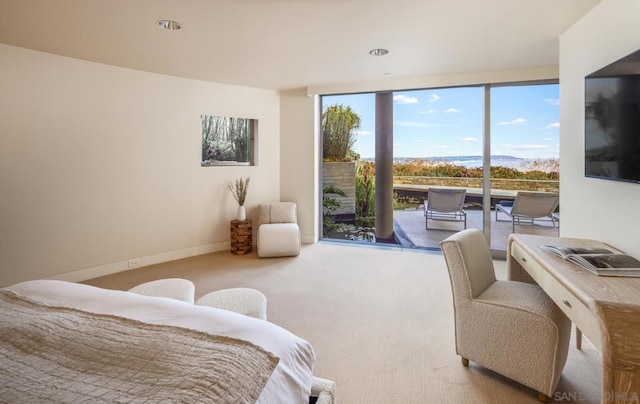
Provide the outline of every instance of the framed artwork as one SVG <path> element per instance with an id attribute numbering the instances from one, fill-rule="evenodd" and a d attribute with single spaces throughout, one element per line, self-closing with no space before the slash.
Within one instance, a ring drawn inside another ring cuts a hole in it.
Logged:
<path id="1" fill-rule="evenodd" d="M 255 165 L 255 134 L 257 127 L 257 120 L 244 118 L 223 117 L 208 115 L 201 115 L 202 127 L 202 157 L 201 166 L 206 167 L 224 165 Z"/>

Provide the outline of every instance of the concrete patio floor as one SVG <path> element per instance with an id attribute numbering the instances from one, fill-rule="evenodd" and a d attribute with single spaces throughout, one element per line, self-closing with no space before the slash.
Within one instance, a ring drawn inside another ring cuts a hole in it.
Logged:
<path id="1" fill-rule="evenodd" d="M 394 225 L 396 233 L 399 237 L 403 246 L 421 248 L 439 248 L 439 242 L 458 231 L 462 230 L 464 226 L 462 222 L 429 221 L 429 230 L 425 229 L 425 219 L 423 210 L 394 210 Z M 506 253 L 507 240 L 512 231 L 512 221 L 505 215 L 499 214 L 500 221 L 495 221 L 495 212 L 491 210 L 491 249 L 498 253 Z M 551 222 L 536 221 L 535 225 L 516 225 L 515 229 L 516 233 L 555 236 L 559 236 L 559 226 L 553 228 Z M 467 228 L 483 228 L 482 210 L 465 210 L 467 214 Z"/>

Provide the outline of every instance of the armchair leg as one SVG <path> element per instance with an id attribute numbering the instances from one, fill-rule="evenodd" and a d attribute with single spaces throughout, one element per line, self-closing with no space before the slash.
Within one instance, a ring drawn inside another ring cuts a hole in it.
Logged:
<path id="1" fill-rule="evenodd" d="M 582 331 L 578 328 L 576 326 L 576 348 L 579 350 L 583 349 L 582 348 Z"/>
<path id="2" fill-rule="evenodd" d="M 550 397 L 543 393 L 539 392 L 538 393 L 538 397 L 539 401 L 547 403 L 550 399 Z M 466 358 L 465 357 L 461 357 L 461 361 L 463 366 L 468 367 L 469 364 L 469 360 Z"/>

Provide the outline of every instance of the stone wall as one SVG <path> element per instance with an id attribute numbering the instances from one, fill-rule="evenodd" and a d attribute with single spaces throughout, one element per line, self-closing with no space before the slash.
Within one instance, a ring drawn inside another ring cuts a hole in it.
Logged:
<path id="1" fill-rule="evenodd" d="M 345 191 L 347 197 L 332 195 L 332 197 L 341 202 L 342 206 L 333 212 L 334 215 L 352 215 L 355 217 L 356 208 L 355 201 L 355 172 L 356 162 L 323 162 L 322 176 L 323 180 L 323 186 L 334 186 Z"/>

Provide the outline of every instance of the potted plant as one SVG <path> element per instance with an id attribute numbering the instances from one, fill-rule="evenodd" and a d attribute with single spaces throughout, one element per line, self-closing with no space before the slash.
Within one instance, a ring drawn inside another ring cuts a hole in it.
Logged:
<path id="1" fill-rule="evenodd" d="M 239 204 L 237 216 L 238 221 L 246 221 L 246 211 L 244 205 L 246 198 L 248 187 L 250 180 L 249 176 L 246 179 L 240 178 L 233 183 L 228 184 L 228 187 L 232 194 L 234 198 Z"/>

